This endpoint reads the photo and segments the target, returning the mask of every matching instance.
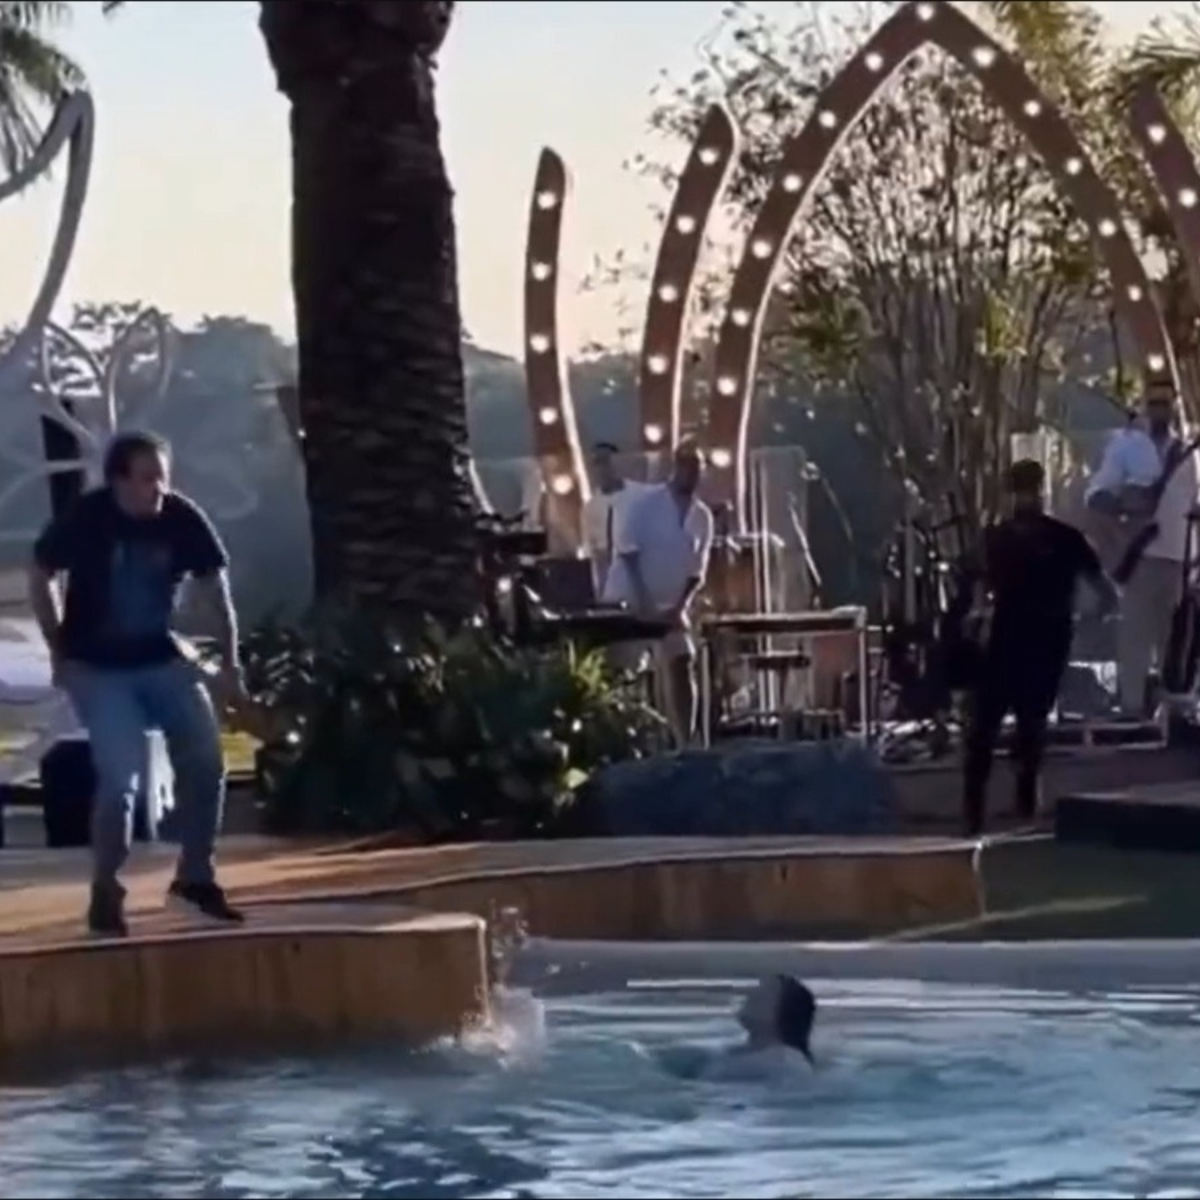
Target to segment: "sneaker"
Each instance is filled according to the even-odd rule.
[[[191,884],[175,881],[170,885],[167,898],[168,906],[224,924],[241,924],[244,920],[244,914],[229,903],[222,888],[216,884]]]
[[[87,927],[90,935],[99,938],[125,938],[128,934],[128,928],[124,915],[125,890],[118,885],[93,885],[87,915]]]

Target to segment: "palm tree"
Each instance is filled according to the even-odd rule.
[[[318,591],[389,611],[462,615],[475,600],[474,500],[470,485],[452,194],[441,149],[434,88],[435,56],[449,28],[454,0],[308,0],[262,0],[259,22],[280,89],[291,101],[293,282],[299,349],[300,401]]]
[[[81,84],[83,75],[78,66],[49,40],[49,33],[69,16],[69,5],[48,0],[0,0],[0,165],[9,173],[26,160],[38,142],[41,130],[38,110],[53,106],[66,91]]]

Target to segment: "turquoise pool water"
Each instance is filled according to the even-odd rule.
[[[772,1062],[747,1078],[690,1083],[672,1071],[717,1052],[735,1036],[729,1013],[744,980],[692,981],[657,980],[596,995],[563,996],[540,1003],[517,993],[503,1035],[472,1047],[256,1065],[182,1063],[85,1077],[55,1088],[0,1092],[0,1187],[17,1197],[425,1197],[892,1197],[1200,1197],[1200,988],[1173,986],[1057,991],[893,980],[811,981],[823,1003],[815,1074]]]

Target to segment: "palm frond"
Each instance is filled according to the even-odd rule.
[[[1194,4],[1190,13],[1178,14],[1169,19],[1155,21],[1150,32],[1137,40],[1120,67],[1122,89],[1127,96],[1141,87],[1153,85],[1167,103],[1174,105],[1194,101],[1200,92],[1200,10]]]
[[[83,74],[78,65],[49,40],[47,30],[69,18],[69,4],[36,0],[3,0],[0,4],[0,165],[10,172],[16,169],[38,144],[45,110],[55,104],[67,90],[83,84]]]

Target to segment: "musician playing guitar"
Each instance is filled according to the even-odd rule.
[[[1143,719],[1148,711],[1147,681],[1151,666],[1161,670],[1172,619],[1180,595],[1188,532],[1188,514],[1197,506],[1198,482],[1194,456],[1197,443],[1184,443],[1173,431],[1174,399],[1165,392],[1152,392],[1145,400],[1142,417],[1110,438],[1100,465],[1090,483],[1086,498],[1088,531],[1100,551],[1102,560],[1122,589],[1121,616],[1118,632],[1118,684],[1121,715],[1130,719]]]

